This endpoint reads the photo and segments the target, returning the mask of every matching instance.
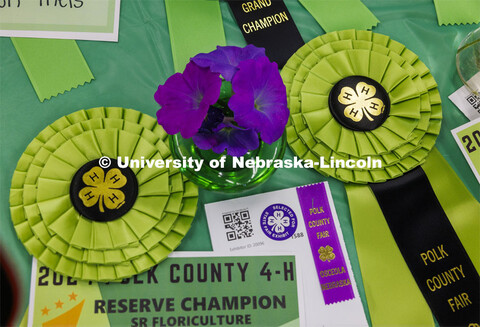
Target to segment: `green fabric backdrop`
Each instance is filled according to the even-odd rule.
[[[79,109],[101,106],[117,106],[136,109],[154,116],[158,107],[153,99],[153,95],[158,85],[174,73],[164,4],[163,0],[123,0],[121,11],[119,43],[84,41],[78,43],[96,79],[90,83],[40,104],[9,38],[0,38],[0,243],[14,263],[21,286],[21,311],[27,307],[31,258],[17,238],[11,223],[8,202],[10,180],[18,159],[30,141],[46,126],[58,118]],[[362,0],[382,22],[373,31],[385,34],[404,44],[419,56],[431,70],[438,83],[442,98],[444,119],[437,145],[440,151],[472,193],[479,199],[479,185],[451,135],[450,130],[467,122],[462,113],[448,100],[448,96],[462,85],[455,68],[455,54],[457,46],[465,35],[478,26],[438,26],[433,0]],[[282,169],[277,171],[267,183],[251,191],[241,194],[223,194],[201,191],[199,209],[192,228],[179,249],[192,251],[211,250],[211,246],[203,204],[236,197],[275,190],[328,180],[330,185],[360,293],[366,306],[345,191],[342,183],[332,179],[327,179],[312,170],[300,169]],[[305,41],[325,32],[297,0],[285,0]],[[244,46],[245,42],[226,3],[221,2],[227,45]],[[292,152],[287,149],[286,158],[292,158]]]

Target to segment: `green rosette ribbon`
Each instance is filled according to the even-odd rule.
[[[383,167],[378,169],[344,168],[315,168],[322,174],[334,177],[345,182],[364,183],[381,182],[401,175],[424,162],[433,147],[441,125],[441,101],[437,86],[427,67],[421,62],[415,54],[399,43],[385,36],[367,31],[346,30],[339,32],[332,32],[316,38],[306,44],[288,61],[281,74],[286,85],[291,116],[287,129],[288,143],[298,157],[318,161],[318,157],[324,157],[328,166],[331,158],[356,161],[368,157],[381,161]],[[391,100],[390,114],[382,126],[370,131],[353,131],[339,124],[330,111],[328,102],[330,90],[340,79],[354,75],[365,76],[377,81],[385,88]]]
[[[289,146],[298,157],[316,162],[322,157],[326,166],[315,165],[314,169],[324,175],[333,177],[346,183],[346,189],[349,202],[355,239],[372,325],[410,325],[435,326],[432,311],[412,274],[396,241],[371,186],[386,182],[392,187],[405,177],[412,176],[409,172],[420,169],[425,173],[438,200],[464,249],[478,272],[480,259],[479,220],[480,205],[464,186],[434,146],[441,127],[442,114],[440,97],[436,82],[426,66],[411,50],[386,36],[368,31],[347,30],[325,34],[308,42],[293,55],[281,71],[286,87],[291,116],[286,130]],[[331,165],[331,160],[365,160],[369,158],[381,161],[381,168],[344,168]],[[375,117],[382,117],[382,121],[371,128],[348,128],[363,119],[368,125],[375,121]],[[385,93],[383,100],[361,93],[364,88],[377,90],[382,89]],[[357,88],[343,85],[342,81],[358,77],[363,78],[364,82],[356,84]],[[340,114],[335,115],[335,100],[346,107],[341,107]],[[409,205],[398,198],[398,206]]]
[[[197,187],[183,177],[176,168],[131,168],[138,185],[137,195],[131,208],[119,218],[109,221],[96,221],[85,218],[73,206],[70,193],[72,180],[79,169],[87,163],[103,157],[160,160],[172,159],[168,145],[166,132],[159,126],[154,118],[131,109],[101,107],[78,111],[59,119],[45,129],[30,143],[18,162],[12,180],[10,195],[10,207],[13,224],[18,236],[28,251],[42,263],[56,272],[79,279],[101,281],[119,280],[145,271],[162,261],[178,246],[190,227],[196,212],[198,193]],[[118,190],[112,189],[111,194],[119,195]],[[100,196],[98,205],[104,200]]]

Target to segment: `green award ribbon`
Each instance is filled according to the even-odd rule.
[[[437,13],[438,23],[439,25],[468,24],[476,24],[480,22],[480,0],[434,0],[435,8]]]
[[[385,220],[384,216],[373,193],[367,185],[347,184],[346,186],[358,254],[367,297],[372,300],[374,304],[369,306],[370,314],[375,324],[382,325],[394,322],[405,325],[435,326],[424,299],[406,265]],[[433,149],[427,161],[422,166],[439,201],[460,240],[478,272],[480,269],[480,239],[478,239],[480,206],[438,151]],[[408,310],[409,315],[403,314]]]
[[[218,0],[165,0],[165,4],[167,17],[175,71],[179,72],[183,71],[190,58],[199,53],[207,53],[213,50],[218,46],[224,46],[226,43],[220,6]]]
[[[319,172],[346,182],[348,195],[364,284],[373,325],[397,324],[402,325],[433,325],[432,311],[441,325],[466,325],[476,323],[479,299],[478,250],[478,204],[464,187],[434,148],[435,141],[440,129],[442,115],[440,96],[435,81],[427,68],[415,54],[387,36],[365,31],[347,30],[329,33],[314,39],[301,48],[287,63],[282,72],[287,91],[291,115],[287,130],[287,139],[292,150],[301,158],[316,161],[324,157],[324,165],[314,166]],[[367,159],[380,164],[372,167],[361,165],[337,167],[337,160],[358,163]],[[411,198],[417,191],[419,196],[408,202],[400,191],[406,190]],[[428,200],[425,206],[412,203],[423,197]],[[462,198],[455,196],[449,199],[445,194],[452,193],[452,187]],[[449,177],[440,177],[435,171],[441,171]],[[441,181],[452,181],[451,186]]]
[[[172,158],[166,141],[167,135],[154,118],[131,109],[101,107],[78,111],[59,119],[44,129],[29,145],[20,158],[12,179],[10,195],[10,207],[13,224],[18,236],[28,251],[42,263],[56,272],[79,279],[105,281],[122,279],[144,271],[165,259],[180,243],[190,226],[196,211],[198,192],[197,187],[183,178],[178,169],[170,168],[150,168],[139,165],[127,167],[117,162],[117,158],[167,160]]]
[[[16,50],[37,95],[41,102],[52,97],[56,96],[93,80],[94,77],[75,40],[46,39],[34,38],[11,38]]]
[[[381,168],[368,169],[364,168],[315,168],[322,174],[334,177],[345,182],[365,183],[380,182],[400,176],[424,162],[429,152],[433,147],[441,126],[441,99],[435,82],[427,67],[418,58],[415,54],[399,43],[385,36],[367,31],[345,30],[347,31],[329,33],[314,39],[301,48],[287,63],[282,72],[287,91],[291,118],[287,127],[287,138],[292,149],[301,158],[316,160],[323,156],[328,166],[331,158],[357,161],[368,156],[382,163]],[[333,116],[329,106],[329,94],[336,83],[344,78],[359,75],[381,83],[390,100],[389,116],[381,126],[372,130],[354,131],[338,122]]]
[[[371,29],[376,26],[380,22],[374,14],[359,0],[298,0],[327,33],[340,30],[351,29],[364,30]]]

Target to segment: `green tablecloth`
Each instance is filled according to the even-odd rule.
[[[0,38],[0,163],[0,244],[6,251],[20,280],[21,311],[27,306],[30,277],[31,258],[17,238],[10,220],[8,200],[11,177],[20,156],[30,141],[46,126],[58,118],[77,110],[100,106],[117,106],[136,109],[154,116],[158,107],[153,98],[156,87],[174,73],[164,4],[163,0],[123,0],[121,11],[119,43],[77,41],[96,79],[90,83],[40,104],[9,38]],[[462,113],[448,100],[448,96],[462,85],[455,68],[455,51],[464,36],[479,25],[438,27],[433,0],[362,0],[382,22],[373,31],[387,35],[404,44],[419,56],[431,70],[439,86],[442,98],[444,119],[437,145],[440,151],[472,193],[479,199],[479,185],[451,135],[450,130],[467,122]],[[312,170],[300,169],[281,169],[266,183],[248,193],[238,194],[223,194],[201,191],[198,212],[192,228],[179,250],[199,251],[212,249],[203,205],[211,202],[328,180],[330,185],[360,293],[367,311],[345,191],[342,183],[332,179],[327,179]],[[324,33],[320,26],[296,0],[285,0],[305,41]],[[244,46],[245,42],[226,3],[222,2],[221,6],[228,45]],[[286,159],[293,156],[291,151],[287,150]]]

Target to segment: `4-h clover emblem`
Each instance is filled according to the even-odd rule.
[[[331,246],[327,245],[326,247],[321,246],[318,251],[320,260],[324,262],[326,261],[330,262],[330,261],[335,259],[335,254],[333,253],[333,249]]]
[[[79,196],[83,203],[87,207],[91,207],[98,204],[100,212],[105,213],[104,206],[111,210],[119,209],[123,205],[125,204],[125,194],[119,189],[126,185],[127,181],[126,177],[121,172],[118,168],[111,169],[105,174],[103,169],[97,166],[92,168],[92,169],[84,174],[82,178],[84,183],[89,186],[80,189]]]
[[[135,175],[130,168],[119,168],[116,160],[111,159],[111,165],[106,168],[102,168],[99,164],[99,160],[94,160],[87,163],[78,170],[72,180],[70,187],[70,198],[75,208],[82,216],[91,220],[104,222],[114,220],[122,216],[131,209],[138,195],[138,183]]]
[[[385,107],[383,101],[378,98],[374,97],[376,93],[376,88],[373,86],[363,82],[359,82],[356,86],[355,90],[349,87],[343,87],[337,100],[342,104],[347,105],[344,111],[344,115],[356,122],[361,121],[364,117],[373,122],[372,116],[378,116],[384,111]]]
[[[372,130],[378,127],[388,118],[390,107],[390,102],[389,97],[386,91],[379,83],[369,78],[361,76],[350,76],[341,80],[332,88],[329,98],[329,105],[331,113],[340,124],[350,129],[360,131],[365,131]]]
[[[280,234],[284,232],[285,231],[285,227],[289,227],[290,225],[290,218],[286,216],[285,216],[284,212],[280,210],[277,210],[273,212],[273,215],[268,216],[268,220],[267,224],[272,227],[272,231],[273,231],[278,234]]]
[[[261,228],[265,235],[271,239],[277,241],[282,241],[290,238],[295,232],[297,228],[298,222],[297,217],[295,213],[289,206],[280,203],[276,203],[269,206],[263,211],[260,218],[260,222]]]

